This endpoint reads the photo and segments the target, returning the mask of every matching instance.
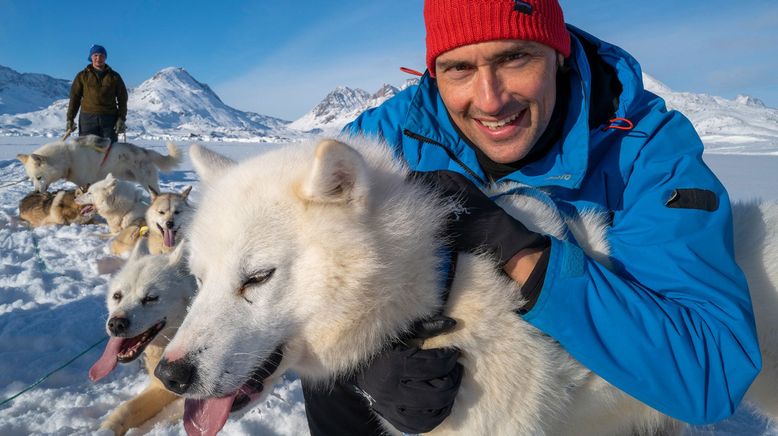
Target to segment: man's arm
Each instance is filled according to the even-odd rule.
[[[117,72],[117,95],[118,115],[118,119],[126,120],[127,112],[128,91],[120,75]]]
[[[696,424],[715,422],[732,414],[761,367],[761,358],[754,325],[753,312],[745,278],[734,261],[731,211],[728,197],[723,187],[701,160],[702,145],[688,120],[675,112],[641,150],[626,183],[622,207],[616,211],[609,237],[612,259],[616,265],[613,271],[589,258],[573,243],[553,239],[544,284],[534,307],[523,318],[556,339],[579,361],[612,384],[652,407],[681,420]],[[666,205],[676,189],[697,189],[707,191],[719,204],[714,211],[709,204],[683,208]]]
[[[66,121],[70,121],[74,120],[77,113],[80,107],[81,101],[83,94],[83,85],[81,79],[81,72],[79,72],[74,79],[71,86],[70,92],[69,103],[67,112],[66,117]]]

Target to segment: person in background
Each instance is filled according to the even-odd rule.
[[[469,212],[453,220],[455,248],[492,253],[498,267],[519,284],[527,304],[515,314],[557,340],[576,359],[610,383],[648,405],[679,420],[695,424],[711,423],[731,416],[762,366],[746,279],[734,260],[731,207],[726,190],[702,160],[703,144],[688,119],[676,111],[667,111],[664,100],[644,89],[639,63],[626,51],[565,23],[558,0],[425,0],[426,71],[419,83],[363,114],[343,129],[347,132],[379,136],[386,140],[415,173],[439,185],[442,191],[460,198]],[[459,350],[414,350],[398,345],[380,355],[360,374],[323,392],[303,383],[307,417],[312,435],[364,435],[384,433],[370,409],[405,433],[427,432],[443,421],[453,407],[463,367],[451,364]],[[478,188],[512,181],[542,189],[565,215],[593,209],[610,215],[611,268],[586,255],[576,242],[538,236],[490,201]],[[419,331],[419,337],[428,337],[451,327],[446,323]],[[404,379],[426,380],[427,390],[405,388]]]
[[[124,133],[126,129],[126,124],[128,93],[121,76],[106,63],[107,55],[106,49],[100,45],[94,45],[90,48],[88,59],[91,63],[76,75],[71,85],[69,107],[68,105],[66,131],[71,132],[75,131],[75,116],[80,110],[78,126],[79,136],[91,134],[117,141],[119,133]]]

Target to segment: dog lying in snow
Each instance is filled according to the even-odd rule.
[[[83,206],[88,210],[93,210],[105,219],[109,227],[110,233],[115,235],[124,229],[131,227],[138,227],[143,221],[147,205],[144,201],[143,192],[137,188],[136,184],[114,178],[110,172],[105,178],[89,186],[88,190],[75,198],[76,203]]]
[[[49,185],[55,181],[64,178],[80,186],[97,182],[110,173],[119,178],[138,182],[142,186],[150,186],[158,191],[158,170],[167,171],[178,165],[180,161],[179,149],[172,143],[167,144],[169,155],[165,156],[153,150],[143,148],[132,144],[117,142],[112,145],[107,155],[99,150],[107,150],[111,140],[92,135],[80,137],[69,143],[60,141],[44,145],[31,154],[18,154],[17,158],[23,163],[26,173],[32,182],[35,191],[42,192],[46,191]]]
[[[192,187],[188,186],[179,193],[159,193],[149,186],[151,203],[146,210],[143,221],[137,220],[135,224],[120,231],[111,241],[111,252],[117,255],[131,251],[139,239],[144,236],[148,239],[149,253],[156,254],[171,252],[182,237],[182,227],[191,215],[193,210],[187,200]]]
[[[141,240],[134,249],[127,263],[111,281],[107,297],[109,313],[107,328],[110,338],[103,354],[88,373],[92,381],[98,381],[112,371],[119,362],[126,363],[134,360],[143,354],[150,381],[146,389],[135,397],[120,404],[100,426],[120,435],[150,419],[178,397],[164,388],[161,382],[152,375],[164,348],[173,336],[185,316],[187,307],[196,290],[195,280],[188,272],[183,255],[184,247],[181,243],[170,254],[148,255],[146,240]]]
[[[344,138],[277,149],[240,164],[197,145],[190,148],[190,157],[206,188],[202,203],[209,206],[197,209],[189,231],[191,272],[198,278],[199,290],[186,318],[155,371],[168,387],[186,396],[184,424],[190,434],[215,434],[223,425],[235,400],[256,397],[287,369],[323,385],[360,367],[418,319],[436,313],[440,305],[438,271],[441,226],[453,206],[437,198],[430,187],[408,180],[406,167],[394,160],[388,147],[366,138]],[[514,311],[523,305],[518,285],[497,272],[490,258],[460,252],[451,293],[442,313],[458,321],[456,330],[424,341],[423,348],[456,347],[462,351],[463,380],[450,416],[431,434],[496,435],[598,435],[671,433],[683,430],[681,424],[624,394],[573,359],[554,340],[523,321]],[[747,233],[748,238],[739,238],[738,257],[752,285],[765,367],[747,397],[768,416],[777,417],[778,337],[773,321],[778,314],[778,268],[766,263],[778,255],[778,205],[735,206],[736,234]],[[568,228],[592,256],[606,263],[608,252],[606,219],[595,213],[567,222],[552,205],[520,192],[500,197],[500,205],[532,229],[563,239]],[[754,228],[768,228],[754,235]]]
[[[75,198],[85,192],[81,187],[74,190],[61,190],[54,193],[46,192],[33,192],[24,197],[19,204],[19,217],[32,227],[37,227],[49,225],[86,224],[91,223],[94,217],[94,211],[79,205],[75,202]]]

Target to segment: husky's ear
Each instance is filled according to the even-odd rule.
[[[153,203],[155,200],[159,195],[159,194],[151,185],[147,185],[147,187],[149,191],[151,202]]]
[[[176,246],[174,250],[170,253],[168,262],[170,266],[179,264],[183,259],[185,252],[185,241],[180,241]]]
[[[146,237],[140,237],[133,250],[130,256],[129,261],[135,261],[142,257],[150,254],[148,247],[148,241]]]
[[[17,155],[17,158],[26,164],[29,159],[32,159],[34,165],[39,165],[46,161],[46,157],[44,156],[39,155],[32,153],[34,154],[26,155]]]
[[[368,184],[365,162],[358,152],[344,143],[331,139],[321,141],[316,148],[314,162],[311,170],[301,186],[300,193],[305,200],[316,202],[331,203],[359,203],[367,196]]]
[[[234,161],[226,157],[197,144],[192,144],[189,149],[189,155],[196,172],[204,182],[211,183],[220,177],[226,170],[235,165]]]
[[[185,202],[188,198],[188,194],[189,195],[193,187],[190,185],[189,185],[185,187],[183,191],[179,194]]]

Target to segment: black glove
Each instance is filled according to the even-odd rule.
[[[423,349],[400,342],[378,356],[356,377],[357,391],[369,400],[371,409],[380,415],[400,431],[407,433],[421,433],[430,431],[440,424],[450,413],[461,381],[463,368],[457,361],[460,353],[455,349]],[[411,336],[424,339],[435,336],[451,329],[456,324],[453,319],[440,315],[417,322]]]
[[[117,134],[125,133],[126,131],[126,125],[124,120],[120,118],[119,117],[116,121],[114,129]]]
[[[66,131],[70,132],[74,132],[76,129],[76,125],[74,121],[75,120],[67,120],[66,125]]]
[[[548,239],[543,235],[530,231],[520,222],[512,217],[483,193],[466,177],[456,172],[445,170],[428,172],[411,172],[410,177],[433,185],[445,195],[458,200],[463,207],[450,216],[446,232],[452,239],[452,248],[459,251],[478,252],[485,251],[498,258],[498,265],[501,269],[516,253],[527,248],[546,248],[549,244]]]

